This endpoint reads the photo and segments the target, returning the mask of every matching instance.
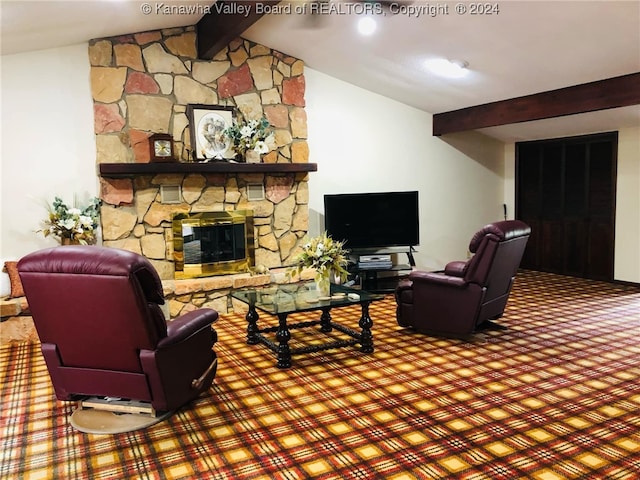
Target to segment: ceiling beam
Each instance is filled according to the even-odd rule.
[[[198,52],[198,58],[209,60],[226,47],[230,42],[238,37],[264,15],[264,9],[258,9],[255,1],[237,0],[217,0],[211,7],[210,12],[204,15],[196,25]],[[282,0],[261,0],[260,7],[278,4]]]
[[[433,135],[438,136],[450,133],[550,118],[640,104],[640,72],[627,75],[539,93],[485,104],[437,114],[433,115]]]

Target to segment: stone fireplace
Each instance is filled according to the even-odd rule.
[[[94,108],[97,160],[101,185],[101,223],[103,245],[139,252],[151,261],[159,273],[170,301],[171,317],[186,310],[208,305],[222,313],[227,312],[228,289],[274,281],[274,272],[290,264],[308,230],[308,172],[316,170],[309,161],[304,93],[304,64],[301,60],[241,38],[234,40],[210,60],[198,59],[195,27],[189,26],[92,40],[89,44],[90,72]],[[237,114],[247,120],[266,117],[274,131],[276,148],[262,157],[262,164],[192,163],[187,107],[190,103],[234,107]],[[253,231],[246,236],[253,238],[254,258],[236,263],[237,273],[220,272],[213,269],[196,272],[191,279],[184,279],[185,264],[179,265],[182,253],[176,248],[173,221],[176,215],[194,216],[202,213],[252,211]],[[155,133],[170,134],[174,141],[175,162],[150,164],[149,137]],[[161,191],[165,186],[178,193],[168,203]],[[257,185],[264,193],[261,199],[249,194]]]

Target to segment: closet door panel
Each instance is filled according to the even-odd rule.
[[[563,242],[564,234],[563,221],[559,219],[557,220],[543,220],[541,223],[542,248],[541,255],[541,261],[540,266],[542,270],[555,273],[564,273],[564,255]]]
[[[564,260],[563,273],[575,276],[584,276],[587,269],[587,239],[588,235],[586,222],[582,220],[576,220],[566,219],[564,222]]]
[[[612,232],[612,225],[608,222],[602,222],[592,221],[589,226],[589,244],[587,261],[588,269],[585,277],[600,280],[613,280],[613,254],[609,255],[608,252],[613,252],[614,248],[614,244]]]
[[[539,268],[542,248],[540,231],[541,227],[540,219],[541,197],[540,187],[541,183],[541,149],[536,145],[526,145],[518,151],[517,170],[517,181],[516,185],[517,193],[518,217],[531,227],[531,234],[525,250],[521,264],[522,268],[535,270]]]

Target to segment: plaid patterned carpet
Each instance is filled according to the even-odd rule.
[[[510,329],[480,333],[469,341],[434,338],[400,329],[395,322],[393,296],[371,305],[375,352],[369,355],[347,348],[294,357],[294,369],[276,370],[273,355],[263,346],[246,346],[243,315],[226,315],[218,321],[220,367],[212,391],[165,421],[142,431],[111,436],[84,434],[74,431],[67,420],[74,406],[55,400],[45,366],[36,345],[0,348],[1,370],[0,479],[101,479],[105,478],[168,479],[469,479],[640,479],[640,289],[532,272],[520,273],[504,318],[498,321]],[[358,323],[359,309],[342,310],[346,325]]]

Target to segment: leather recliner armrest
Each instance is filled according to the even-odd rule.
[[[453,261],[448,263],[445,267],[444,272],[446,275],[450,275],[458,277],[464,277],[468,267],[468,262],[462,261]]]
[[[409,279],[413,281],[414,287],[418,284],[423,283],[427,283],[443,285],[461,288],[467,284],[463,278],[448,275],[443,272],[432,272],[414,271],[409,274]]]
[[[162,339],[158,344],[158,348],[163,348],[182,341],[206,327],[214,323],[218,318],[218,313],[212,309],[204,308],[189,312],[175,319],[167,324],[167,337]]]

